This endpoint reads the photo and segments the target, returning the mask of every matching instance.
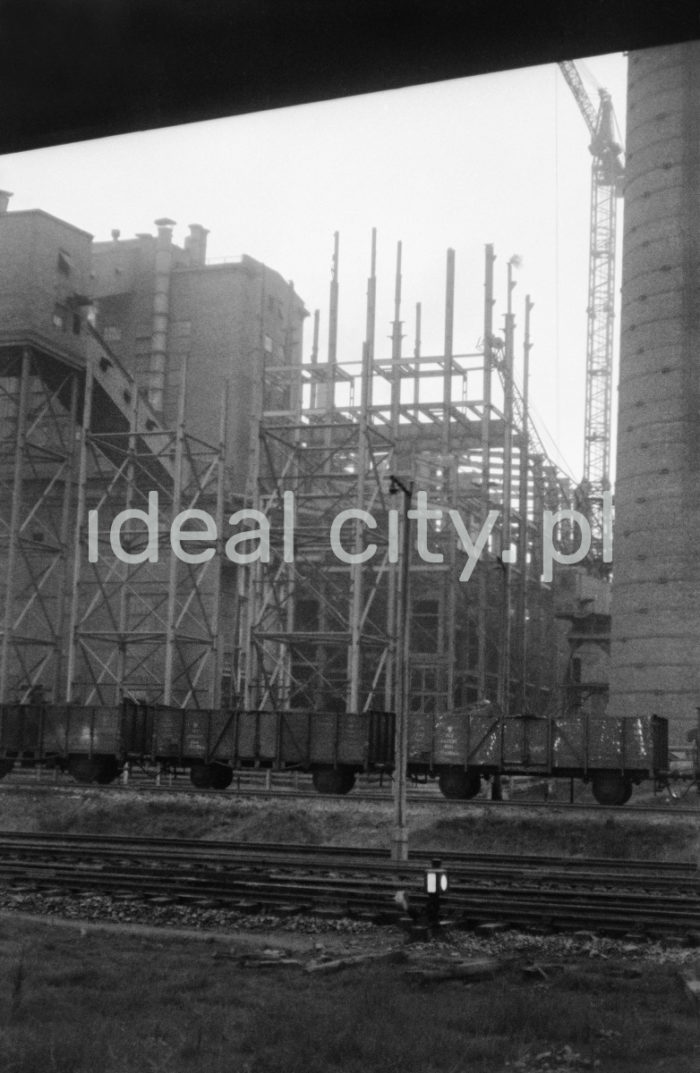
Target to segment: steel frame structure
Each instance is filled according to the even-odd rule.
[[[32,346],[18,348],[4,348],[0,354],[0,504],[0,561],[3,567],[3,614],[0,644],[0,697],[24,702],[40,683],[55,695],[59,695],[65,656],[66,598],[70,583],[72,520],[74,496],[76,442],[75,430],[82,389],[80,371],[55,361]]]
[[[427,562],[413,550],[410,562],[410,665],[408,687],[410,710],[447,710],[476,699],[499,699],[506,715],[509,710],[541,711],[550,703],[556,684],[540,656],[555,643],[552,589],[541,584],[542,508],[571,505],[568,491],[537,439],[526,401],[513,380],[513,314],[505,345],[492,334],[493,250],[487,247],[484,341],[474,353],[455,353],[453,338],[455,264],[453,251],[448,251],[445,296],[445,345],[441,355],[421,354],[419,305],[416,310],[416,338],[412,356],[402,354],[401,287],[401,244],[397,250],[394,318],[389,358],[374,357],[375,236],[368,285],[367,332],[361,361],[337,363],[335,331],[330,331],[329,362],[318,362],[318,318],[316,314],[312,360],[298,368],[262,369],[251,452],[250,502],[269,519],[272,534],[270,563],[254,563],[242,591],[237,666],[238,690],[246,705],[283,708],[296,705],[351,710],[393,706],[397,695],[396,654],[404,640],[398,629],[399,566],[389,560],[386,538],[393,503],[388,497],[389,473],[427,494],[429,509],[443,510],[443,518],[430,532],[430,550],[443,561]],[[334,515],[347,508],[369,511],[377,522],[377,529],[355,531],[346,543],[360,552],[370,540],[379,546],[374,559],[360,567],[341,564],[329,549],[328,534]],[[500,512],[499,522],[468,583],[458,581],[465,560],[444,512],[458,510],[473,537],[493,509]],[[295,492],[295,562],[284,562],[284,491]],[[266,397],[280,398],[279,377],[289,385],[286,395],[295,405],[285,413],[267,408]],[[338,238],[336,234],[330,322],[337,325]],[[515,638],[514,646],[503,646],[503,600],[508,599],[507,623]],[[513,542],[518,549],[517,561],[509,567],[502,556]],[[525,348],[530,349],[528,298]]]
[[[90,350],[82,369],[36,347],[6,348],[0,354],[0,401],[3,435],[0,445],[0,559],[6,572],[3,629],[0,641],[0,697],[23,702],[36,695],[93,704],[113,704],[127,694],[193,707],[219,704],[221,675],[222,530],[224,495],[223,433],[225,416],[222,412],[220,444],[214,447],[188,436],[184,423],[185,374],[182,379],[180,421],[174,431],[157,426],[132,383],[125,392],[123,369],[115,381],[131,408],[125,431],[115,431],[114,408],[104,390],[95,406],[95,385],[104,386],[108,360],[103,349]],[[108,536],[115,516],[124,509],[144,508],[150,491],[158,492],[158,562],[124,563],[115,554]],[[184,563],[170,551],[170,526],[180,511],[195,507],[206,509],[216,521],[218,537],[214,557],[204,564]],[[131,522],[122,527],[122,547],[136,556],[147,542],[144,524]],[[89,562],[87,543],[89,510],[98,511],[97,562]],[[119,416],[124,417],[124,398],[120,398]]]

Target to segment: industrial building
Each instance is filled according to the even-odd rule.
[[[528,412],[526,365],[530,348],[530,298],[523,302],[523,389],[516,389],[516,317],[512,263],[506,266],[505,299],[499,308],[492,247],[484,251],[484,335],[476,350],[463,354],[453,342],[455,253],[446,252],[444,353],[421,353],[419,306],[412,353],[402,352],[401,247],[398,251],[391,353],[375,354],[376,235],[372,236],[363,360],[344,361],[337,333],[339,236],[333,254],[327,355],[319,355],[317,313],[308,361],[303,350],[304,305],[289,282],[252,258],[209,265],[204,227],[192,224],[182,247],[173,240],[174,221],[157,219],[156,234],[101,242],[40,210],[12,213],[3,194],[1,287],[3,562],[6,568],[1,671],[3,697],[23,699],[38,689],[54,700],[108,705],[127,695],[189,706],[300,707],[339,710],[392,707],[401,688],[415,710],[452,709],[479,697],[497,698],[506,710],[542,712],[557,704],[570,655],[550,584],[542,583],[542,513],[571,502],[571,490],[547,457]],[[254,510],[269,530],[269,553],[233,563],[225,551],[229,520],[239,509]],[[207,512],[217,528],[211,557],[194,555],[207,543],[191,541],[189,562],[171,552],[172,521],[188,509]],[[431,511],[443,511],[445,521],[425,529],[426,554],[392,555],[390,544],[422,499]],[[498,516],[468,581],[459,581],[468,559],[446,512],[454,511],[474,540],[493,511]],[[328,541],[335,517],[347,509],[372,513],[376,534],[353,515],[342,532],[353,562],[341,560]],[[285,492],[293,495],[294,555],[284,543]],[[149,553],[147,517],[157,499],[157,554]],[[360,563],[371,537],[376,553]],[[114,525],[125,556],[115,555]],[[122,511],[142,511],[125,522]]]

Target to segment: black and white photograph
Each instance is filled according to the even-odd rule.
[[[700,96],[700,21],[680,4],[638,19],[619,2],[547,9],[417,0],[282,4],[43,0],[32,16],[1,3],[0,195],[0,1065],[9,1073],[692,1073],[700,1066]]]

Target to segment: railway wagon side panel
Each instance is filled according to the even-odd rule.
[[[186,764],[194,762],[208,763],[212,761],[233,762],[237,754],[238,718],[239,713],[221,709],[187,709],[159,707],[151,710],[149,721],[151,726],[149,752],[154,758],[180,764]],[[274,757],[275,730],[273,717],[271,728],[267,725],[271,720],[260,718],[256,733],[252,736],[250,744],[251,751],[255,746],[256,756]],[[261,716],[273,716],[273,713],[253,713]]]
[[[9,757],[21,756],[25,753],[38,753],[41,748],[43,729],[43,707],[34,705],[3,705],[0,710],[0,750],[3,757]]]
[[[390,712],[370,710],[360,713],[336,713],[305,710],[280,712],[280,760],[283,765],[310,768],[344,767],[356,770],[392,766],[394,761],[395,714]]]
[[[654,742],[650,722],[638,717],[587,716],[583,714],[564,717],[553,721],[552,752],[553,769],[580,770],[585,774],[588,770],[604,770],[650,772],[654,769]]]
[[[550,759],[550,724],[547,718],[528,715],[519,715],[504,720],[503,730],[502,764],[504,769],[534,771],[539,773],[548,771]]]
[[[473,766],[492,767],[499,761],[501,734],[500,718],[497,709],[487,702],[456,710],[431,714],[412,713],[408,720],[408,759],[411,766],[432,769]]]
[[[47,752],[51,751],[54,741],[57,746],[63,744],[63,754],[71,755],[75,754],[91,756],[96,755],[122,757],[123,751],[120,710],[114,707],[87,707],[79,708],[67,706],[62,714],[60,708],[49,708],[45,725],[44,746]]]
[[[317,713],[311,713],[310,724],[311,728],[309,760],[312,765],[340,765],[363,768],[367,766],[370,718],[368,713]]]
[[[439,716],[436,720],[436,746],[435,755],[436,765],[457,764],[489,768],[498,763],[500,753],[501,733],[501,722],[499,713],[490,706],[452,713],[450,716]]]

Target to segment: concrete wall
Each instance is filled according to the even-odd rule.
[[[609,714],[668,715],[673,722],[671,738],[679,741],[693,721],[700,696],[700,388],[700,46],[699,42],[630,54],[629,65],[627,157],[622,295],[621,353],[612,618],[611,691]]]
[[[256,398],[256,381],[262,379],[268,408],[286,410],[291,401],[283,379],[267,371],[273,366],[300,364],[305,307],[288,282],[275,272],[247,255],[237,262],[205,265],[201,228],[193,224],[184,249],[171,242],[166,299],[160,298],[166,321],[165,355],[162,363],[154,339],[154,310],[156,302],[158,249],[163,240],[145,235],[133,240],[94,244],[92,286],[97,302],[97,328],[116,355],[134,375],[141,391],[148,395],[167,427],[176,426],[183,361],[187,357],[186,431],[212,444],[218,440],[221,402],[225,382],[230,387],[226,447],[231,486],[237,493],[244,490],[249,465],[251,420]]]
[[[87,308],[76,303],[75,297],[88,294],[89,280],[91,235],[40,210],[0,214],[0,345],[30,342],[81,365],[84,359],[83,323]]]

